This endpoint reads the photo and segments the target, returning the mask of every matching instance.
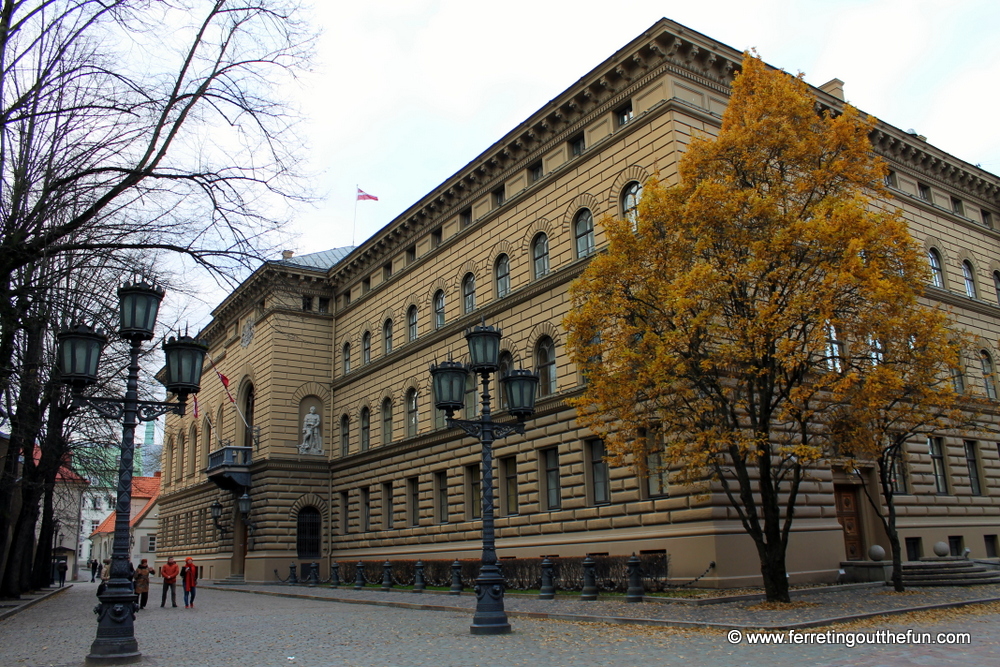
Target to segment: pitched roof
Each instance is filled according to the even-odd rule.
[[[154,477],[134,477],[132,481],[132,498],[146,499],[146,503],[135,515],[130,518],[130,527],[134,527],[145,518],[154,505],[159,501],[161,476],[158,472]],[[116,512],[112,511],[91,534],[91,538],[100,533],[113,533],[115,528]]]
[[[269,264],[288,266],[295,266],[313,269],[326,270],[330,269],[338,263],[352,251],[354,250],[356,246],[347,246],[293,257],[286,259],[268,261]]]

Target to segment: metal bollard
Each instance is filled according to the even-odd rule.
[[[583,587],[580,598],[581,601],[593,601],[597,600],[598,594],[598,590],[596,586],[595,571],[595,562],[590,556],[586,556],[583,562],[584,577],[583,578]]]
[[[456,559],[452,564],[452,583],[449,592],[450,595],[460,595],[462,592],[461,569],[461,563]]]
[[[310,588],[319,584],[319,564],[316,562],[312,562],[309,575],[309,584]]]
[[[424,564],[422,560],[418,560],[415,566],[415,578],[414,582],[413,593],[422,593],[425,589],[424,568]]]
[[[338,588],[341,584],[339,574],[340,565],[334,560],[331,565],[331,588]]]
[[[356,573],[354,589],[359,590],[363,589],[365,584],[364,565],[362,561],[358,561],[356,565]]]
[[[643,602],[644,596],[644,590],[642,582],[641,560],[633,553],[627,562],[628,574],[628,586],[625,599],[626,603],[634,603]]]
[[[294,562],[290,564],[290,573],[288,581],[289,584],[298,584],[297,571],[297,566]]]
[[[392,590],[392,565],[387,559],[383,565],[383,577],[381,591],[388,591]]]
[[[555,590],[553,576],[554,563],[549,558],[545,558],[541,564],[542,571],[541,580],[541,586],[539,596],[539,600],[553,600],[555,595]]]

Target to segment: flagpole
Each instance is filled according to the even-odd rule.
[[[360,187],[356,184],[355,202],[354,209],[354,215],[352,223],[352,240],[351,245],[354,246],[356,237],[356,217],[358,197],[358,192],[360,192]]]

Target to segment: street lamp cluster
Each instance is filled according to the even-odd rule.
[[[86,662],[93,664],[119,664],[138,660],[141,656],[134,634],[136,600],[128,576],[130,549],[130,524],[135,428],[140,421],[149,421],[168,413],[184,415],[188,396],[199,391],[204,356],[208,348],[206,344],[187,335],[169,339],[162,346],[166,359],[165,385],[168,392],[177,395],[177,403],[138,400],[139,358],[142,342],[153,339],[153,331],[164,289],[143,282],[125,284],[118,291],[120,306],[119,336],[130,343],[130,357],[125,398],[87,397],[81,391],[97,382],[100,353],[107,342],[104,332],[84,324],[78,324],[59,333],[57,358],[61,380],[72,388],[73,407],[91,407],[106,419],[123,422],[112,560],[108,585],[95,610],[98,616],[98,630]]]
[[[482,447],[482,532],[483,548],[479,575],[475,583],[477,602],[476,610],[470,630],[472,634],[506,634],[511,630],[504,608],[504,580],[497,564],[494,523],[492,444],[494,440],[515,433],[524,434],[524,421],[533,414],[539,378],[536,374],[524,369],[512,370],[500,380],[505,394],[507,410],[517,421],[513,423],[494,423],[491,416],[490,376],[499,370],[500,331],[484,324],[466,332],[470,359],[468,365],[450,360],[430,367],[436,408],[447,412],[447,426],[460,428],[470,435],[480,439]],[[482,385],[480,418],[475,420],[453,419],[454,413],[464,407],[466,384],[469,372],[479,375]]]

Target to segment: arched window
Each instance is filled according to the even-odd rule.
[[[546,275],[549,271],[549,253],[547,236],[543,233],[536,235],[532,243],[532,254],[534,278],[538,279]]]
[[[371,332],[365,331],[362,337],[362,364],[365,365],[371,362]]]
[[[366,407],[362,409],[360,417],[360,449],[362,452],[367,451],[370,447],[370,410]]]
[[[391,319],[387,319],[383,325],[383,351],[386,356],[392,352],[393,340],[393,322]]]
[[[509,352],[504,351],[500,353],[498,361],[498,371],[496,376],[498,380],[503,378],[510,374],[513,369],[513,359]],[[503,384],[498,382],[499,405],[501,410],[507,407],[506,393],[503,388]]]
[[[176,480],[181,480],[183,473],[183,463],[186,447],[185,437],[182,431],[177,435],[177,445],[175,453],[175,463],[174,476]]]
[[[214,441],[214,433],[211,420],[207,415],[203,422],[203,427],[202,431],[203,435],[203,447],[202,449],[204,456],[202,460],[203,464],[207,466],[209,453],[213,451]]]
[[[993,276],[995,289],[998,301],[1000,304],[1000,271],[994,271]]]
[[[255,391],[254,387],[251,383],[246,390],[244,405],[244,418],[246,423],[244,435],[243,446],[254,446],[254,421],[255,399]]]
[[[982,372],[984,377],[984,385],[987,396],[991,399],[996,400],[998,396],[996,382],[994,374],[994,365],[991,356],[985,350],[981,350],[980,355]]]
[[[944,286],[944,280],[943,271],[940,254],[936,249],[930,248],[928,251],[928,257],[931,273],[931,281],[933,286],[943,288]]]
[[[393,417],[392,402],[390,398],[385,398],[382,403],[381,409],[382,427],[382,441],[383,445],[388,445],[392,442],[393,436]]]
[[[462,284],[463,304],[463,313],[468,314],[474,312],[476,306],[475,277],[471,272],[463,278]]]
[[[466,380],[465,403],[464,411],[467,419],[474,419],[479,413],[479,378],[477,374],[473,373],[469,373]]]
[[[307,506],[300,509],[297,518],[297,552],[298,558],[318,558],[321,554],[321,513],[316,507]]]
[[[407,437],[412,437],[417,434],[418,424],[417,394],[416,390],[411,388],[407,391],[405,404],[406,406],[406,429]]]
[[[342,350],[342,356],[343,372],[346,376],[350,371],[351,357],[351,348],[350,343],[345,343]]]
[[[443,290],[438,290],[434,295],[433,300],[434,322],[435,328],[440,328],[444,326],[445,322],[445,299]]]
[[[416,341],[418,335],[417,307],[413,305],[408,308],[407,313],[407,337],[408,341]]]
[[[504,298],[510,291],[510,269],[509,258],[507,254],[502,254],[496,259],[495,270],[496,290],[497,298]]]
[[[346,414],[341,417],[340,427],[341,455],[346,457],[349,453],[349,418]]]
[[[576,243],[576,254],[578,258],[586,257],[593,253],[595,249],[594,235],[593,216],[589,209],[582,209],[576,216],[574,222],[574,231]]]
[[[642,192],[642,187],[639,182],[634,181],[627,184],[622,192],[621,199],[621,214],[623,219],[627,220],[631,223],[633,230],[636,230],[638,225],[638,207]]]
[[[555,394],[557,389],[556,376],[555,347],[552,339],[546,336],[539,340],[535,351],[536,370],[540,379],[538,390],[539,396],[546,396]]]
[[[187,476],[194,476],[198,459],[200,458],[198,455],[198,435],[195,426],[192,424],[189,430],[189,435],[188,440],[189,444],[189,448],[187,464]]]
[[[977,295],[972,264],[967,260],[962,262],[962,268],[966,294],[971,298],[976,298]]]

